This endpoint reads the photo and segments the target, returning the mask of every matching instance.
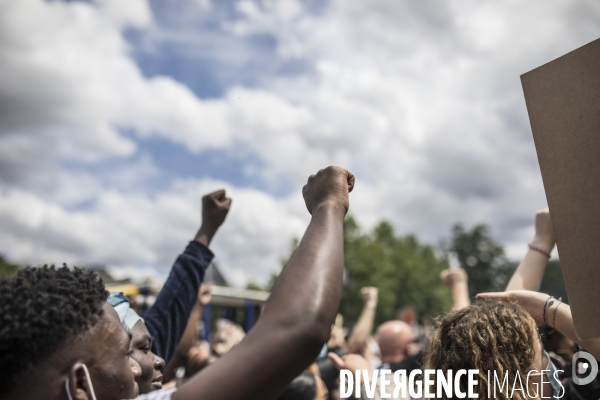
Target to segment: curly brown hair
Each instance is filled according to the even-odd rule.
[[[425,369],[443,370],[446,375],[448,370],[479,369],[478,383],[474,391],[479,394],[478,398],[528,400],[527,388],[523,387],[525,393],[516,390],[510,398],[506,390],[502,393],[497,392],[494,398],[494,370],[500,380],[508,373],[509,388],[512,388],[518,370],[524,387],[527,383],[526,377],[536,357],[536,340],[538,340],[538,333],[535,320],[517,304],[483,301],[478,301],[469,307],[450,313],[441,320],[438,328],[433,335],[425,359]],[[461,391],[467,393],[467,375],[462,375],[460,382]],[[491,393],[488,397],[488,371],[490,371],[490,383]],[[530,392],[535,394],[535,388],[530,388]],[[447,398],[442,390],[443,400]],[[431,392],[436,393],[436,388]]]

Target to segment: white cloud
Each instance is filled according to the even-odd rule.
[[[228,195],[234,199],[232,208],[224,226],[219,230],[211,247],[220,261],[225,274],[231,278],[234,284],[243,285],[251,275],[265,280],[271,272],[277,271],[280,258],[287,255],[291,238],[301,236],[309,217],[297,195],[277,201],[271,197],[253,189],[233,188],[225,182],[188,180],[177,182],[166,192],[154,197],[143,195],[126,195],[116,192],[106,192],[99,196],[96,206],[89,210],[71,211],[54,202],[45,201],[37,196],[16,190],[0,194],[0,223],[4,228],[0,234],[0,243],[11,259],[37,264],[66,262],[78,265],[105,265],[116,270],[136,266],[168,268],[194,236],[200,224],[200,196],[222,187],[227,188]]]
[[[215,49],[206,56],[235,63],[245,38],[267,35],[275,39],[278,60],[302,60],[308,67],[303,74],[273,75],[273,71],[256,71],[256,86],[231,85],[221,98],[200,99],[187,87],[169,76],[144,77],[131,56],[132,51],[122,31],[133,26],[151,44],[156,39],[172,45],[184,40],[188,52],[214,32],[190,32],[195,16],[205,20],[218,11],[216,3],[201,1],[193,8],[187,1],[182,26],[159,26],[146,1],[102,1],[95,4],[5,0],[0,2],[0,59],[4,68],[0,80],[0,177],[5,185],[0,197],[0,220],[6,228],[0,234],[0,250],[19,260],[63,260],[71,262],[100,262],[115,266],[168,266],[194,231],[198,197],[217,182],[184,180],[158,193],[145,192],[143,181],[161,173],[148,158],[126,168],[120,176],[100,176],[63,165],[64,161],[93,164],[99,160],[127,159],[137,152],[136,139],[123,135],[120,129],[131,129],[138,138],[157,136],[185,146],[192,153],[212,148],[235,149],[238,145],[261,161],[255,172],[268,183],[285,182],[286,187],[299,189],[309,174],[328,164],[348,166],[359,178],[350,210],[368,228],[384,217],[391,220],[401,233],[413,232],[432,243],[448,233],[452,222],[489,222],[514,258],[523,254],[535,210],[544,206],[545,200],[518,75],[600,36],[600,6],[591,1],[524,2],[508,1],[501,3],[420,1],[410,2],[332,0],[315,13],[300,0],[239,1],[236,8],[238,19],[221,21],[219,35],[229,35],[229,42],[215,40]],[[241,189],[220,181],[235,195],[233,212],[214,245],[223,264],[238,285],[250,277],[264,279],[288,250],[289,239],[302,233],[307,220],[298,189],[282,199],[254,189]],[[69,209],[73,203],[92,199],[96,201],[85,211]],[[235,50],[219,47],[225,43],[237,43]]]

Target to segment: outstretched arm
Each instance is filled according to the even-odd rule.
[[[544,315],[546,319],[545,323],[558,331],[579,345],[594,356],[596,359],[600,359],[600,338],[585,340],[578,339],[575,329],[572,318],[570,306],[555,299],[547,302],[549,295],[537,292],[524,290],[517,291],[490,293],[484,293],[476,295],[478,299],[484,299],[515,302],[524,308],[536,321],[538,325],[544,324]]]
[[[550,254],[555,244],[554,235],[549,211],[547,208],[537,212],[535,220],[535,235],[530,247],[521,263],[515,271],[507,286],[506,291],[517,290],[526,290],[539,291],[548,261],[548,256],[542,253],[543,252]]]
[[[198,291],[204,278],[205,272],[213,258],[213,253],[207,248],[217,230],[223,223],[231,205],[231,199],[227,198],[223,189],[204,196],[202,200],[202,223],[194,241],[190,242],[183,254],[179,256],[173,266],[166,282],[153,305],[144,317],[146,325],[153,339],[152,351],[163,358],[168,365],[186,329],[190,315],[196,304],[198,296]]]
[[[175,377],[175,372],[180,366],[184,366],[188,358],[188,351],[195,345],[197,338],[197,326],[202,317],[202,312],[203,306],[209,303],[211,299],[211,284],[203,284],[200,289],[198,296],[198,301],[194,307],[188,321],[186,329],[171,360],[166,366],[164,370],[164,382],[168,382]]]
[[[358,320],[348,340],[348,352],[360,354],[364,356],[364,353],[367,347],[368,341],[372,333],[378,300],[378,289],[375,287],[365,287],[361,289],[361,297],[364,303],[362,311]]]
[[[315,360],[323,345],[327,340],[340,302],[343,273],[343,220],[348,208],[348,193],[353,188],[354,178],[347,170],[336,167],[329,167],[311,176],[303,190],[306,205],[312,216],[309,226],[298,248],[277,280],[261,317],[243,341],[216,363],[205,369],[180,388],[173,396],[173,400],[186,400],[207,399],[215,400],[254,399],[266,400],[275,398],[298,374]]]
[[[445,269],[440,275],[440,278],[448,285],[451,290],[452,300],[452,309],[456,311],[470,306],[470,300],[468,288],[468,278],[466,272],[461,268]]]

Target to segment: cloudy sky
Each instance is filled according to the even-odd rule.
[[[522,256],[533,231],[533,216],[546,202],[518,75],[600,37],[600,4],[594,0],[518,1],[486,2],[466,0],[263,0],[78,1],[0,0],[0,251],[13,261],[32,263],[104,264],[121,271],[166,271],[200,224],[200,195],[224,187],[234,199],[230,215],[212,246],[227,277],[238,286],[249,280],[264,281],[288,251],[291,238],[302,234],[309,219],[299,192],[308,175],[329,164],[345,166],[357,175],[356,189],[351,198],[351,212],[366,229],[385,218],[391,221],[399,234],[413,233],[433,245],[448,234],[453,223],[488,223],[514,260]]]

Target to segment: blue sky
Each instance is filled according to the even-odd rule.
[[[350,211],[366,230],[382,219],[390,220],[399,234],[415,233],[421,240],[434,244],[449,234],[452,223],[488,223],[514,260],[522,256],[531,237],[534,212],[546,204],[518,75],[600,37],[600,6],[593,1],[520,2],[435,1],[343,0],[317,1],[285,0],[240,1],[178,0],[166,2],[141,0],[73,2],[30,0],[1,0],[0,92],[0,251],[19,263],[66,262],[78,264],[104,264],[124,274],[141,270],[165,272],[199,225],[199,200],[203,193],[225,187],[234,199],[232,213],[212,245],[226,275],[238,286],[251,279],[260,282],[279,267],[279,259],[288,252],[291,238],[302,235],[308,219],[299,191],[309,174],[332,163],[351,169],[358,176]]]

